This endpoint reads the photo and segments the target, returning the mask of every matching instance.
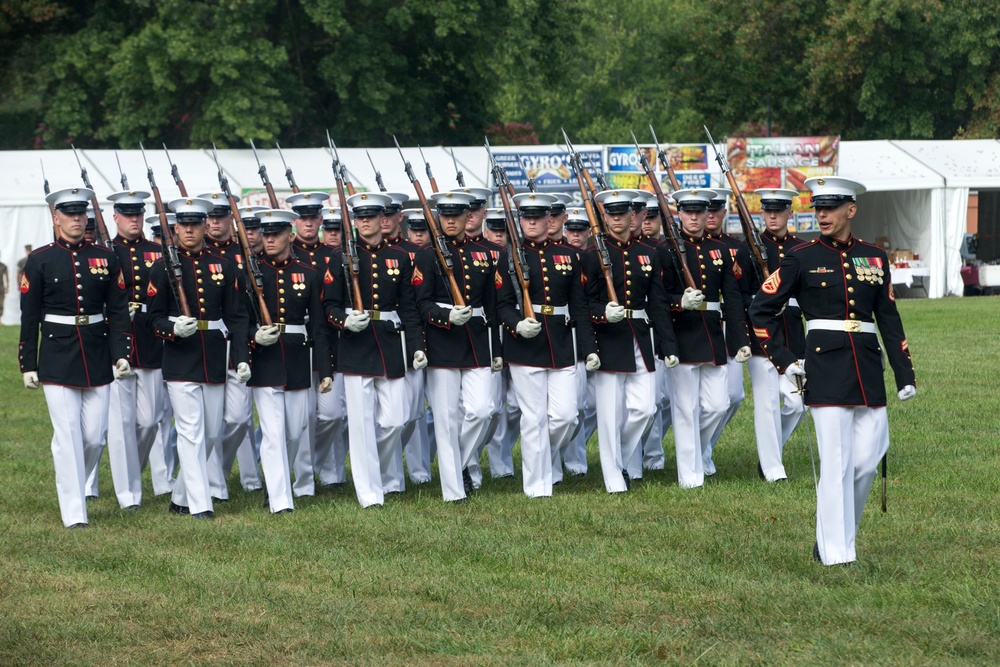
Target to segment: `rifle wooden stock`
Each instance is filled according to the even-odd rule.
[[[529,281],[526,277],[522,263],[523,251],[517,219],[514,213],[508,196],[513,188],[504,174],[505,185],[498,184],[499,192],[506,221],[510,260],[513,266],[516,279],[520,286],[522,301],[522,313],[525,318],[536,319],[529,291]],[[494,180],[498,180],[497,170],[502,171],[502,167],[494,162]]]
[[[466,305],[464,297],[454,277],[453,267],[449,263],[445,255],[442,246],[445,242],[437,220],[434,216],[421,185],[415,177],[411,182],[420,201],[422,210],[433,238],[432,245],[439,264],[444,272],[452,297],[454,307],[462,307]]]
[[[271,208],[275,209],[279,208],[279,202],[272,184],[269,180],[264,182],[265,188],[269,199],[269,203]]]
[[[177,258],[175,245],[159,190],[155,183],[151,180],[151,187],[156,209],[158,213],[161,230],[161,245],[167,276],[173,287],[173,292],[178,304],[179,313],[187,318],[192,316],[189,304],[183,287],[182,272],[179,265],[173,263]],[[149,172],[151,178],[151,170]]]
[[[103,245],[109,248],[111,247],[111,239],[102,213],[99,207],[97,198],[96,195],[90,199],[94,210],[96,225],[99,237]]]
[[[683,245],[683,239],[679,240],[672,230],[674,223],[669,213],[668,203],[654,171],[645,156],[636,144],[642,167],[657,199],[662,223],[665,227],[666,237],[671,244],[680,265],[681,275],[688,288],[698,289],[686,261],[686,251]]]
[[[435,178],[430,176],[429,180],[430,186],[432,190],[432,193],[438,193],[439,189]]]
[[[256,258],[247,236],[238,205],[227,186],[225,189],[227,194],[231,213],[233,217],[234,227],[244,254],[244,268],[258,305],[262,326],[271,326],[273,322],[265,301],[262,285],[259,281],[261,277],[256,262]]]
[[[731,170],[727,170],[726,175],[728,183],[734,194],[740,219],[748,245],[761,274],[761,282],[767,279],[770,274],[765,256],[761,251],[762,242],[759,232],[754,223],[744,198],[733,175]]]
[[[359,312],[364,310],[360,289],[358,274],[358,267],[355,263],[356,258],[356,250],[353,246],[354,240],[354,229],[346,199],[343,179],[334,171],[342,222],[344,230],[342,234],[342,247],[344,254],[348,259],[348,271],[351,283],[353,308]],[[349,183],[348,189],[353,190]]]
[[[592,235],[595,240],[608,295],[608,299],[621,304],[614,285],[610,262],[604,242],[604,233],[597,213],[592,195],[588,188],[593,189],[593,181],[582,165],[582,161],[577,154],[574,160],[574,164],[579,188],[590,225]],[[599,204],[602,219],[603,217],[603,206]]]

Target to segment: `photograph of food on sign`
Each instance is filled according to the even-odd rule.
[[[768,188],[785,188],[795,190],[800,193],[793,203],[795,232],[811,231],[814,227],[815,217],[809,206],[810,193],[804,186],[805,181],[811,177],[837,174],[840,136],[813,136],[809,137],[774,137],[764,138],[731,137],[727,139],[727,154],[734,175],[751,213],[756,214],[761,212],[760,197],[753,192],[757,189]]]

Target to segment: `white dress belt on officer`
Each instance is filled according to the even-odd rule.
[[[224,335],[228,335],[228,330],[222,319],[212,320],[199,320],[197,322],[197,330],[201,331],[210,330],[217,330],[222,331]],[[176,322],[178,318],[174,316],[170,316],[168,319],[172,322]]]
[[[47,322],[66,325],[77,326],[86,326],[99,323],[104,321],[104,314],[78,315],[65,315],[45,314],[43,319]]]
[[[838,331],[850,333],[868,333],[873,334],[877,333],[876,326],[873,322],[863,322],[855,320],[811,319],[806,322],[806,333],[816,330]]]

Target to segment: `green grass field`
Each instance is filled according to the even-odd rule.
[[[900,301],[917,372],[919,396],[904,405],[891,399],[888,513],[879,512],[876,483],[859,533],[857,564],[826,569],[812,561],[815,500],[806,428],[798,429],[784,454],[791,483],[774,486],[758,481],[748,399],[716,449],[719,473],[700,490],[679,490],[668,446],[668,471],[648,475],[626,495],[605,494],[593,440],[588,477],[566,481],[551,499],[528,500],[516,480],[488,481],[469,504],[444,505],[437,483],[393,498],[382,509],[360,510],[351,487],[297,503],[296,513],[275,518],[262,508],[260,493],[244,493],[231,481],[232,502],[218,506],[214,523],[167,514],[167,497],[153,497],[147,477],[142,511],[129,515],[116,507],[106,455],[101,465],[101,497],[90,505],[90,530],[66,531],[60,523],[49,444],[51,431],[42,393],[23,390],[16,363],[17,330],[0,331],[0,665],[41,664],[646,664],[999,664],[1000,656],[998,471],[1000,356],[1000,298]]]

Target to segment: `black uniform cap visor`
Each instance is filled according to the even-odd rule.
[[[56,210],[67,214],[80,213],[86,212],[88,207],[88,203],[75,201],[76,202],[66,202],[55,206]]]
[[[836,208],[847,203],[855,203],[853,197],[849,195],[820,195],[811,198],[811,208]]]

